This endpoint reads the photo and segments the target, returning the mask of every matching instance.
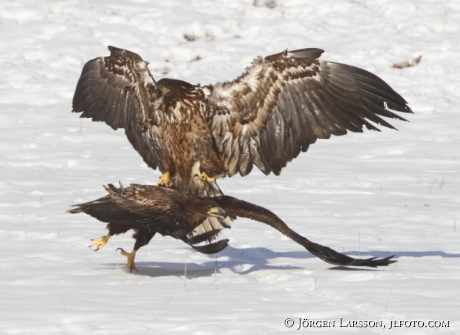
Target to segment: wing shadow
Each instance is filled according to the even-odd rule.
[[[282,266],[269,264],[269,260],[279,258],[308,259],[317,258],[306,251],[297,251],[277,252],[263,247],[255,248],[239,248],[229,247],[217,254],[217,269],[216,266],[216,257],[212,255],[209,256],[209,260],[200,264],[192,262],[187,262],[187,278],[192,279],[212,276],[215,272],[220,273],[222,269],[227,269],[237,274],[244,275],[263,270],[279,270],[308,269],[308,267],[304,268],[290,265]],[[136,262],[139,272],[133,272],[133,275],[147,276],[152,277],[161,277],[170,276],[183,277],[185,272],[185,263],[171,262]],[[367,257],[371,256],[382,258],[394,253],[396,259],[400,257],[416,257],[439,256],[445,258],[460,258],[460,254],[451,254],[440,251],[426,251],[412,252],[402,251],[398,252],[390,251],[348,251],[343,253],[350,256]],[[323,262],[324,270],[347,271],[378,271],[378,269],[370,268],[358,268],[342,266],[333,266],[320,260],[319,268]],[[118,267],[125,263],[111,263],[106,265],[112,267]],[[192,249],[190,252],[195,253]]]
[[[241,248],[229,247],[217,254],[217,269],[216,266],[216,257],[212,255],[209,256],[209,260],[200,264],[193,262],[187,262],[187,278],[199,278],[212,276],[215,272],[220,273],[222,269],[227,269],[237,274],[244,275],[263,270],[278,270],[309,269],[296,266],[292,266],[288,264],[284,266],[269,264],[270,260],[279,258],[306,259],[317,258],[306,251],[297,251],[277,252],[263,247],[255,248]],[[153,261],[151,262],[136,262],[139,272],[133,272],[134,275],[154,277],[174,276],[183,278],[185,270],[185,262],[159,262]],[[445,258],[460,258],[460,254],[450,254],[440,251],[427,251],[411,252],[403,251],[399,252],[387,251],[348,251],[343,253],[350,256],[367,257],[372,256],[382,258],[394,253],[395,258],[404,257],[415,257],[438,256]],[[378,271],[378,269],[370,268],[359,268],[340,266],[332,266],[319,260],[318,268],[324,265],[324,270],[347,271]],[[117,267],[125,263],[112,263],[106,265],[112,267]],[[190,252],[195,253],[192,249]],[[317,269],[316,264],[314,269]]]

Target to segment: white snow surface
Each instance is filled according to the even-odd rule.
[[[311,1],[294,0],[176,1],[0,0],[0,207],[0,334],[274,334],[297,331],[300,319],[337,322],[333,328],[300,328],[297,333],[420,334],[460,334],[460,80],[460,2],[453,0],[333,0]],[[380,76],[408,101],[415,114],[405,116],[410,122],[390,121],[398,130],[385,129],[320,140],[287,166],[280,176],[265,176],[258,170],[245,177],[235,176],[218,182],[224,193],[267,207],[283,219],[290,227],[307,238],[354,257],[397,255],[397,264],[377,269],[337,268],[320,260],[267,225],[240,218],[220,238],[230,238],[230,246],[217,255],[202,255],[173,238],[157,236],[136,254],[138,273],[128,273],[125,258],[115,251],[118,246],[130,251],[134,243],[130,234],[115,237],[97,253],[88,248],[91,238],[106,235],[105,224],[83,214],[66,214],[71,205],[104,196],[103,184],[119,182],[153,184],[161,174],[148,168],[121,132],[71,113],[71,99],[84,63],[92,58],[108,55],[107,44],[138,52],[147,61],[154,78],[170,77],[203,84],[235,79],[257,55],[264,56],[286,50],[316,47],[326,51],[320,58],[361,67]],[[339,327],[340,321],[382,321],[386,328]],[[394,70],[391,65],[421,56],[423,61],[415,67]],[[425,322],[426,327],[388,328],[397,320]],[[427,321],[449,321],[449,327],[430,328]],[[293,317],[295,325],[288,329],[283,320]]]

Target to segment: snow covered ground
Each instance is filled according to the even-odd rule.
[[[297,331],[300,319],[336,322],[333,328],[314,328],[305,321],[297,332],[380,334],[460,334],[460,80],[460,2],[453,0],[332,0],[146,1],[4,0],[0,2],[0,247],[0,334],[274,334]],[[91,238],[105,235],[105,225],[87,216],[66,214],[70,205],[103,196],[102,184],[118,182],[156,183],[160,172],[148,169],[120,131],[114,132],[103,123],[95,123],[71,113],[71,99],[84,62],[95,57],[108,55],[107,44],[135,51],[150,62],[150,70],[157,79],[165,76],[203,84],[235,78],[258,55],[266,55],[290,48],[318,47],[327,50],[321,58],[362,67],[382,77],[409,102],[415,114],[406,116],[411,122],[392,121],[399,131],[366,132],[320,141],[286,167],[281,176],[265,176],[257,170],[244,178],[236,176],[219,182],[225,193],[270,208],[295,230],[315,242],[356,257],[397,255],[398,264],[378,269],[338,269],[318,259],[268,226],[240,218],[223,236],[230,239],[230,247],[216,256],[201,255],[177,240],[159,236],[137,254],[138,274],[125,271],[125,258],[114,251],[118,246],[130,250],[134,243],[129,234],[112,239],[106,247],[96,253],[87,247]],[[387,327],[339,327],[351,321],[378,321]],[[419,66],[395,70],[391,65],[423,55]],[[391,321],[424,321],[426,327],[392,327]],[[434,320],[449,321],[448,327],[434,328]],[[291,329],[284,325],[287,317],[295,320]]]

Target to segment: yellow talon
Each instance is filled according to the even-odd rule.
[[[129,253],[125,251],[121,248],[118,248],[117,251],[120,250],[121,250],[121,255],[126,256],[128,260],[127,261],[127,267],[132,273],[132,270],[138,271],[138,270],[135,265],[134,261],[136,252],[138,251],[134,250],[130,253]]]
[[[203,172],[199,175],[195,175],[195,178],[201,181],[200,187],[203,188],[204,188],[204,182],[211,183],[215,181],[215,178],[212,178],[208,176],[205,172]]]
[[[95,251],[99,250],[100,249],[106,245],[108,241],[112,236],[111,235],[107,235],[99,238],[96,238],[92,239],[93,243],[91,243],[89,247],[96,247]]]
[[[205,187],[205,183],[211,183],[215,181],[215,178],[212,178],[208,176],[205,172],[203,172],[199,175],[195,175],[195,178],[201,181],[200,186],[200,188],[204,188]]]
[[[173,186],[172,185],[172,183],[170,179],[170,174],[169,172],[165,172],[160,178],[156,185],[158,186],[163,185],[169,187]]]

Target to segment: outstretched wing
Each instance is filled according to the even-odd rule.
[[[326,139],[333,135],[345,135],[347,131],[362,132],[364,126],[373,130],[379,130],[373,123],[392,128],[382,117],[405,120],[390,110],[408,113],[412,112],[405,100],[380,78],[364,70],[348,65],[318,60],[323,51],[319,49],[305,49],[293,51],[287,51],[264,58],[257,58],[244,74],[231,82],[219,83],[207,87],[210,91],[207,118],[218,148],[221,158],[227,166],[229,175],[250,173],[254,164],[265,174],[272,172],[278,175],[283,167],[301,152],[307,151],[308,147],[318,139]]]
[[[109,46],[111,56],[98,58],[88,61],[84,66],[73,97],[73,112],[82,113],[81,117],[90,118],[94,121],[103,121],[114,129],[123,128],[130,142],[143,158],[146,163],[153,169],[158,167],[162,172],[162,145],[160,124],[161,114],[154,107],[156,96],[156,87],[155,82],[148,69],[148,63],[135,53],[125,50]]]
[[[288,227],[280,218],[270,211],[262,207],[228,196],[219,196],[212,199],[221,207],[226,210],[228,215],[234,219],[239,216],[258,221],[269,225],[282,233],[305,248],[311,253],[322,260],[331,264],[343,266],[363,266],[372,267],[385,266],[397,262],[391,258],[395,256],[391,256],[381,259],[374,257],[363,259],[356,259],[335,251],[328,247],[317,244],[300,235]]]

